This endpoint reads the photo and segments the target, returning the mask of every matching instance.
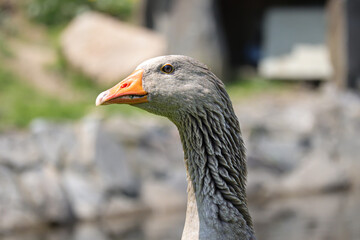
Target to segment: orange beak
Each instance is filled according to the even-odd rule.
[[[143,89],[142,84],[142,77],[144,72],[143,68],[135,71],[133,73],[113,87],[99,94],[96,100],[96,106],[102,105],[115,104],[135,104],[148,102],[147,97],[147,92]]]

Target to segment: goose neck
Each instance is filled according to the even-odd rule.
[[[223,237],[227,234],[231,234],[238,237],[234,239],[250,239],[253,234],[252,222],[248,211],[245,191],[246,175],[245,149],[241,136],[238,121],[232,110],[206,111],[197,108],[196,114],[184,114],[181,122],[178,126],[182,141],[185,157],[185,161],[188,177],[188,198],[187,223],[188,221],[188,216],[198,217],[199,221],[199,233],[200,239],[206,238],[211,239],[218,234]],[[194,202],[196,202],[196,207],[194,207]],[[230,235],[228,239],[233,239]],[[184,233],[187,226],[185,225]]]

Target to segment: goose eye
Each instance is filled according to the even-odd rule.
[[[161,71],[168,74],[172,73],[174,71],[174,67],[170,64],[166,64],[161,67]]]

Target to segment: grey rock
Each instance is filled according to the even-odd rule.
[[[138,214],[142,214],[148,212],[149,212],[150,209],[146,206],[145,207],[144,203],[141,198],[131,198],[126,196],[120,195],[115,195],[117,196],[112,196],[107,198],[106,203],[102,204],[101,215],[102,219],[111,218],[131,216]]]
[[[89,117],[85,117],[84,119],[73,126],[74,128],[75,135],[74,137],[76,141],[76,151],[73,157],[66,160],[65,167],[68,169],[75,169],[83,172],[88,171],[95,169],[96,165],[95,161],[96,147],[96,141],[98,129],[100,124],[100,120],[95,118]]]
[[[356,95],[349,92],[347,93],[339,93],[330,91],[323,97],[327,104],[318,112],[318,118],[319,120],[317,125],[318,131],[314,133],[314,141],[317,148],[325,148],[330,150],[329,153],[332,159],[343,161],[346,161],[357,166],[358,160],[357,156],[360,154],[360,142],[355,140],[358,136],[360,131],[360,125],[358,119],[360,119],[360,98]]]
[[[290,171],[298,166],[298,165],[310,150],[312,142],[312,136],[315,128],[316,120],[315,114],[316,110],[313,99],[310,98],[302,101],[291,101],[291,104],[286,104],[287,100],[273,99],[263,99],[263,101],[256,102],[249,105],[241,105],[236,107],[240,122],[242,127],[246,145],[248,150],[249,162],[250,168],[253,164],[251,159],[257,159],[265,166],[271,165],[282,172]]]
[[[41,235],[34,239],[39,239],[43,238],[49,240],[57,240],[72,239],[73,232],[72,229],[62,228],[54,228],[56,229],[51,229],[51,230],[44,233],[41,233]],[[23,238],[18,238],[21,239]],[[29,235],[28,233],[27,235]]]
[[[182,234],[183,230],[184,221],[185,215],[184,217],[185,210],[181,210],[180,212],[174,212],[161,214],[151,215],[148,218],[144,223],[144,235],[145,235],[144,239],[152,240],[156,240],[163,239],[161,240],[172,239],[181,239]]]
[[[113,118],[105,122],[106,130],[115,134],[117,141],[122,143],[124,147],[123,149],[128,157],[126,160],[140,179],[142,183],[140,196],[140,199],[145,206],[155,211],[168,211],[185,207],[186,199],[186,178],[183,160],[183,153],[178,132],[175,126],[171,125],[167,122],[151,117],[136,117],[122,118]]]
[[[50,164],[61,168],[69,158],[75,158],[75,156],[78,146],[72,126],[68,124],[56,124],[46,120],[42,119],[36,119],[31,123],[30,128],[31,133],[33,138],[33,142],[38,148],[39,153],[42,160],[46,164]]]
[[[279,196],[317,194],[326,192],[343,191],[359,184],[358,172],[360,171],[358,160],[360,145],[359,141],[354,141],[360,131],[358,120],[360,116],[360,99],[354,94],[335,91],[330,88],[326,88],[316,96],[298,96],[298,100],[292,100],[287,104],[287,98],[279,101],[279,98],[267,99],[257,102],[253,102],[252,105],[237,106],[248,152],[249,180],[249,195],[273,197]]]
[[[22,233],[18,231],[18,232],[9,234],[5,234],[5,236],[2,236],[1,240],[20,240],[18,239],[25,240],[38,240],[39,238],[40,237],[35,235],[37,234]]]
[[[301,140],[299,136],[286,136],[286,134],[271,133],[271,135],[258,136],[258,139],[251,138],[248,140],[252,143],[249,146],[249,155],[255,158],[266,160],[267,164],[276,165],[278,169],[283,172],[288,171],[296,167],[297,165],[305,155],[307,152],[307,147],[301,144]]]
[[[349,194],[342,194],[333,194],[309,196],[303,197],[281,198],[271,202],[265,206],[265,210],[258,216],[256,211],[253,211],[253,216],[256,221],[255,227],[257,230],[257,238],[273,240],[286,240],[290,239],[294,240],[309,239],[326,239],[330,238],[335,239],[356,239],[358,235],[359,230],[355,222],[358,222],[359,208],[353,206],[354,202],[359,201],[359,194],[355,193]],[[291,235],[288,235],[289,231],[291,231]],[[346,209],[352,212],[344,211]]]
[[[143,239],[143,227],[142,229],[143,222],[147,221],[148,215],[146,214],[131,214],[133,215],[128,215],[124,217],[109,217],[101,219],[100,224],[103,231],[107,233],[108,236],[115,236],[116,239],[122,239],[126,240],[137,239]]]
[[[40,163],[40,157],[38,148],[36,144],[32,140],[29,134],[25,133],[10,133],[5,135],[0,135],[0,164],[9,166],[18,170],[22,170],[28,168]]]
[[[121,143],[117,142],[114,138],[114,134],[110,130],[106,130],[103,123],[101,120],[93,117],[89,117],[84,119],[78,127],[79,140],[81,153],[79,159],[71,163],[86,171],[96,172],[101,180],[105,191],[110,194],[118,192],[126,194],[134,195],[138,194],[139,188],[139,183],[135,176],[127,160],[127,154],[124,150]]]
[[[147,179],[142,188],[142,200],[148,207],[156,212],[167,212],[172,211],[176,209],[186,209],[186,203],[187,195],[185,189],[181,189],[174,187],[170,182],[153,179]]]
[[[105,123],[106,131],[114,133],[114,139],[123,145],[123,149],[126,154],[127,158],[124,159],[137,175],[144,180],[150,177],[171,177],[172,174],[169,174],[169,169],[180,170],[185,174],[183,159],[183,153],[177,129],[170,123],[159,118],[147,117],[146,118],[142,117],[116,118],[111,119]]]
[[[121,145],[117,144],[113,139],[110,133],[102,130],[102,128],[99,128],[97,133],[95,151],[95,159],[99,173],[104,182],[107,191],[120,191],[125,192],[132,195],[137,194],[139,186],[137,186],[137,182],[129,166],[125,160],[126,154]]]
[[[247,187],[246,191],[247,193],[247,197],[251,203],[260,202],[266,201],[270,194],[268,187],[277,184],[279,180],[279,175],[266,169],[250,169],[252,170],[248,172],[247,183]]]
[[[0,217],[0,232],[3,232],[26,227],[37,225],[41,221],[26,205],[16,183],[16,177],[6,168],[0,166]]]
[[[26,206],[30,207],[37,216],[43,221],[55,223],[65,223],[71,220],[73,216],[70,208],[70,204],[67,199],[62,189],[60,178],[59,174],[55,168],[48,165],[47,165],[24,172],[24,173],[19,176],[19,187],[23,195],[23,199],[26,203]]]
[[[93,224],[89,223],[85,223],[80,225],[76,228],[74,236],[74,240],[107,240],[109,239],[98,227]]]
[[[62,181],[63,181],[64,190],[69,200],[76,217],[82,220],[87,220],[94,219],[99,216],[100,212],[99,211],[104,199],[104,189],[101,183],[101,179],[97,175],[83,174],[77,172],[71,171],[66,171],[63,175]]]
[[[352,179],[349,173],[349,165],[339,162],[333,161],[321,151],[316,154],[307,157],[306,162],[303,162],[298,168],[282,178],[282,179],[273,186],[274,195],[303,195],[336,191],[340,190],[349,189],[352,183]]]

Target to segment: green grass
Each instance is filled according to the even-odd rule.
[[[242,79],[238,79],[226,85],[226,89],[228,93],[233,100],[239,100],[247,98],[253,96],[270,92],[280,92],[291,87],[291,84],[281,81],[273,80],[269,80],[257,77],[251,77],[253,78]]]
[[[0,56],[3,57],[13,57],[13,54],[8,45],[6,41],[5,40],[4,34],[1,31],[0,33]],[[1,25],[0,27],[1,29]]]
[[[24,127],[35,118],[43,117],[41,118],[62,119],[75,119],[79,118],[85,114],[89,108],[89,104],[83,101],[75,102],[65,102],[48,95],[37,90],[20,80],[13,74],[0,67],[0,130],[3,130],[7,128]]]
[[[96,11],[102,12],[113,16],[118,18],[122,20],[129,20],[134,12],[136,5],[138,1],[136,0],[29,0],[22,4],[25,9],[27,14],[30,18],[35,20],[40,23],[44,24],[48,26],[53,26],[65,24],[80,13],[91,10]]]

